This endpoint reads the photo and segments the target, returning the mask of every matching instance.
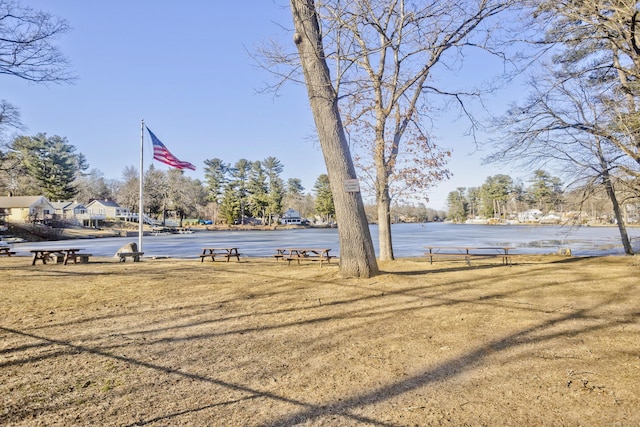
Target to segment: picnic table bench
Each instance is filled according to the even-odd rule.
[[[117,255],[115,256],[119,257],[119,261],[122,262],[126,262],[127,257],[128,258],[132,258],[133,262],[139,262],[144,252],[129,251],[129,252],[122,251],[115,254]]]
[[[425,248],[429,251],[424,253],[429,259],[432,265],[434,258],[463,258],[470,267],[472,258],[478,259],[483,258],[502,258],[502,265],[512,265],[512,259],[515,255],[509,252],[516,248],[501,246],[486,246],[482,247],[462,246],[426,246]]]
[[[6,246],[0,246],[0,256],[5,256],[9,257],[16,254],[16,252],[10,250],[10,247]]]
[[[200,256],[199,254],[202,263],[206,257],[211,257],[212,262],[214,262],[216,256],[225,258],[228,263],[231,257],[235,257],[238,262],[241,255],[236,247],[204,247]]]
[[[79,262],[82,263],[87,263],[89,262],[89,258],[94,255],[87,253],[78,253],[80,252],[74,250],[72,251],[65,251],[65,255],[63,260],[63,264],[66,265],[69,261],[73,261],[74,264]]]
[[[278,260],[282,259],[288,261],[288,265],[290,265],[291,261],[297,261],[298,265],[302,261],[319,261],[321,267],[324,262],[330,263],[332,257],[329,253],[331,249],[325,248],[277,248],[274,257]]]

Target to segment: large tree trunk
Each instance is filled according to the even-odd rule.
[[[374,156],[374,160],[376,172],[375,184],[378,226],[378,231],[379,253],[380,260],[389,261],[394,259],[391,228],[391,213],[390,209],[391,203],[391,197],[389,189],[389,171],[387,161],[384,155],[385,150],[384,133],[384,120],[379,116],[376,132],[376,153]],[[395,136],[399,139],[399,135]]]
[[[634,251],[630,242],[620,207],[618,200],[613,187],[609,173],[605,170],[603,179],[606,190],[613,207],[614,213],[621,238],[624,250],[626,255],[634,255]]]
[[[379,238],[378,236],[379,246],[379,256],[381,260],[389,261],[394,259],[392,242],[391,223],[391,217],[390,210],[391,200],[387,186],[377,191],[377,198],[376,202],[377,206],[378,228]]]
[[[337,96],[331,81],[325,58],[315,7],[313,0],[291,0],[292,15],[296,32],[294,37],[305,78],[308,95],[326,165],[335,207],[340,244],[340,272],[342,276],[367,278],[378,274],[378,269],[370,233],[360,193],[348,193],[345,189],[345,180],[357,178],[342,124],[337,103]]]
[[[624,249],[626,255],[633,255],[634,253],[632,246],[630,242],[620,207],[611,178],[609,171],[610,166],[603,153],[600,142],[598,140],[597,147],[597,154],[602,172],[602,178],[608,196],[611,202]]]

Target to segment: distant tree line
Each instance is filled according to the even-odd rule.
[[[305,189],[298,178],[290,178],[286,181],[281,177],[284,167],[276,157],[269,157],[261,161],[239,160],[232,165],[217,158],[205,160],[205,182],[185,176],[181,170],[175,169],[164,171],[151,166],[144,174],[144,202],[145,212],[155,217],[164,217],[169,214],[178,219],[191,218],[206,218],[218,223],[236,224],[249,223],[273,224],[288,207],[297,210],[303,217],[318,216],[328,221],[335,213],[328,177],[325,173],[318,177],[313,189],[314,195],[304,193]],[[86,203],[94,199],[111,199],[135,212],[139,211],[139,171],[133,166],[126,167],[120,180],[105,179],[100,171],[95,169],[90,170],[85,156],[63,137],[38,134],[32,137],[20,135],[8,143],[0,161],[0,192],[14,196],[27,195],[44,195],[51,201],[74,200]]]
[[[535,171],[526,184],[507,175],[501,174],[487,177],[484,183],[478,187],[461,187],[449,193],[447,199],[447,219],[456,222],[464,222],[469,219],[478,218],[493,218],[501,220],[516,219],[518,214],[533,209],[539,210],[542,214],[554,213],[580,212],[584,220],[614,223],[615,218],[611,204],[604,187],[575,188],[567,191],[561,179],[541,169]],[[630,198],[630,204],[625,205],[625,213],[623,217],[625,222],[638,222],[638,208]]]
[[[290,178],[285,182],[281,177],[284,167],[276,157],[268,157],[261,161],[252,161],[242,158],[232,165],[218,158],[205,160],[205,184],[208,209],[215,221],[222,221],[230,224],[241,223],[259,219],[261,224],[269,225],[273,223],[275,218],[281,217],[285,209],[292,208],[300,212],[304,216],[314,214],[327,217],[334,213],[332,196],[328,184],[328,177],[324,174],[319,176],[314,187],[315,199],[312,203],[303,192],[305,190],[300,179]]]
[[[447,202],[448,208],[448,219],[457,222],[463,222],[468,219],[479,217],[507,219],[508,215],[534,208],[544,212],[562,209],[563,197],[562,183],[558,177],[554,177],[542,170],[536,170],[529,186],[525,187],[522,182],[518,182],[508,175],[502,174],[487,177],[484,183],[479,187],[465,188],[461,187],[448,194]]]

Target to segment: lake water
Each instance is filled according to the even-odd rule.
[[[398,224],[391,226],[395,257],[422,257],[425,245],[456,246],[507,246],[519,248],[513,253],[553,253],[562,248],[570,248],[575,256],[623,254],[618,229],[614,227],[575,227],[553,226],[484,225],[433,223],[418,224]],[[204,246],[226,247],[238,247],[244,256],[255,257],[270,257],[278,247],[322,247],[331,248],[331,255],[339,256],[338,229],[292,229],[272,231],[197,231],[193,234],[145,236],[143,243],[145,256],[168,256],[176,258],[196,258]],[[129,242],[137,242],[137,237],[108,238],[69,240],[59,242],[21,243],[12,245],[19,255],[29,255],[28,250],[42,248],[79,247],[96,256],[112,256],[120,247]],[[640,228],[628,228],[635,251],[640,251]],[[378,253],[377,226],[372,225],[371,230],[376,253]]]

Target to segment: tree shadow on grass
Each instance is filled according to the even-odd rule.
[[[98,348],[75,344],[17,330],[12,328],[0,327],[3,332],[41,341],[67,349],[60,352],[73,354],[86,353],[121,361],[135,366],[142,367],[200,382],[212,384],[232,391],[241,393],[242,397],[193,408],[144,420],[139,420],[129,425],[142,425],[169,420],[176,417],[242,401],[260,398],[289,404],[300,409],[289,414],[269,421],[262,425],[275,426],[290,426],[331,415],[344,417],[356,423],[366,423],[378,426],[391,426],[395,424],[351,412],[360,408],[377,404],[422,387],[456,377],[482,364],[487,355],[494,352],[550,340],[564,335],[583,333],[637,322],[640,317],[640,311],[632,313],[628,319],[605,322],[587,327],[577,328],[569,332],[544,332],[564,323],[593,318],[589,313],[594,308],[578,310],[488,342],[481,346],[460,356],[444,360],[434,367],[392,384],[351,397],[323,404],[312,404],[299,399],[294,399],[273,393],[218,379],[191,373],[178,369],[134,359]]]
[[[357,413],[361,408],[376,405],[417,389],[459,376],[481,365],[488,354],[547,341],[558,337],[577,334],[637,322],[640,312],[632,312],[625,318],[608,319],[593,325],[579,327],[577,320],[594,320],[592,312],[607,305],[604,301],[598,306],[574,310],[489,341],[458,356],[445,359],[433,367],[406,378],[378,388],[364,391],[354,396],[319,404],[310,403],[303,398],[294,398],[242,384],[145,361],[123,355],[119,349],[102,346],[75,344],[69,340],[62,340],[13,328],[0,327],[3,332],[39,341],[35,344],[19,346],[13,349],[18,352],[34,347],[39,348],[45,344],[59,349],[43,356],[50,357],[87,353],[207,384],[212,384],[241,395],[237,398],[221,399],[221,401],[138,420],[130,425],[140,425],[167,422],[189,414],[194,414],[219,407],[257,399],[283,403],[291,407],[288,413],[275,416],[262,425],[289,426],[330,416],[341,416],[355,423],[364,423],[380,426],[390,426],[395,424]],[[223,333],[240,335],[251,332],[263,332],[299,325],[321,324],[335,319],[336,315],[322,316],[322,306],[308,304],[301,307],[238,314],[234,318],[266,316],[289,311],[312,312],[307,318],[284,324],[273,318],[269,324],[250,325],[225,331],[212,331],[203,335],[190,334],[180,336],[179,331],[201,323],[190,321],[164,328],[140,328],[137,332],[145,333],[175,330],[177,338],[159,338],[146,344],[152,345],[166,339],[186,341],[220,337]],[[421,299],[432,302],[430,307],[475,303],[485,304],[494,299],[496,304],[505,304],[502,300],[509,292],[483,292],[476,300],[456,298],[453,294],[458,290],[474,286],[471,280],[465,284],[446,283],[435,286],[416,286],[393,290],[385,289],[386,296],[400,296]],[[369,317],[387,315],[426,309],[425,307],[409,306],[405,300],[386,300],[381,297],[380,290],[371,285],[363,295],[337,299],[328,303],[333,306],[344,306],[343,317],[360,317],[364,322]],[[509,291],[513,293],[528,289],[543,288],[554,284],[528,284]],[[42,356],[29,359],[12,360],[12,365],[42,361]],[[398,276],[420,274],[416,272],[389,272]],[[560,324],[568,327],[569,331],[553,332]],[[377,298],[381,298],[374,307],[367,307],[367,303]],[[203,320],[214,324],[231,318]],[[426,289],[430,290],[429,294],[415,294]],[[340,284],[336,286],[351,286]]]

